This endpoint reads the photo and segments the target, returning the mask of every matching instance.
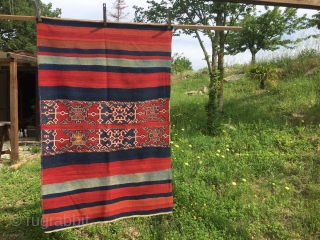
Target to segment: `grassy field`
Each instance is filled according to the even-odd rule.
[[[277,66],[283,69],[283,78],[276,84],[267,84],[266,91],[260,91],[257,82],[245,78],[238,81],[225,83],[224,111],[220,118],[221,130],[216,137],[207,136],[205,129],[206,114],[205,113],[206,95],[187,96],[184,92],[201,89],[202,85],[208,85],[208,75],[191,73],[187,79],[177,80],[172,83],[171,113],[171,137],[174,207],[174,214],[152,217],[127,219],[108,224],[97,224],[86,227],[72,229],[45,235],[40,225],[41,213],[41,204],[40,159],[25,164],[17,169],[12,169],[5,165],[0,171],[0,239],[161,239],[293,239],[320,239],[320,94],[320,63],[319,56],[314,55],[301,57],[300,66],[297,59],[287,59],[276,62]],[[319,66],[310,76],[303,75],[309,70]],[[241,65],[238,70],[243,72]]]

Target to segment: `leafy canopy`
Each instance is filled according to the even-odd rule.
[[[32,21],[1,20],[0,21],[0,51],[11,52],[21,50],[33,52],[36,52],[37,49],[36,44],[36,23]],[[35,16],[35,11],[31,0],[0,0],[0,14],[13,15],[20,15]],[[58,8],[54,10],[52,8],[52,4],[43,4],[40,0],[39,2],[42,16],[53,17],[60,17],[61,13],[61,9]]]
[[[245,14],[239,25],[243,27],[242,32],[230,32],[230,36],[225,43],[229,44],[226,48],[228,54],[233,55],[245,51],[249,49],[252,55],[252,63],[255,63],[255,55],[261,50],[269,50],[273,51],[279,49],[281,46],[288,47],[295,42],[289,39],[284,39],[284,34],[290,35],[296,31],[305,27],[306,25],[306,15],[299,17],[297,15],[297,9],[287,8],[282,11],[278,6],[271,9],[269,7],[265,7],[265,13],[258,12],[254,9],[255,11]],[[260,15],[256,14],[260,13]]]

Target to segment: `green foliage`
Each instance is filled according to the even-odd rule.
[[[297,15],[297,9],[287,8],[282,11],[278,6],[271,9],[265,6],[266,12],[258,14],[255,8],[251,11],[244,15],[243,19],[240,21],[239,25],[243,27],[243,30],[239,32],[230,32],[226,42],[228,45],[226,48],[228,54],[232,55],[250,50],[252,57],[252,64],[254,64],[256,54],[261,50],[269,50],[273,51],[278,49],[282,46],[287,47],[291,47],[294,42],[293,40],[283,39],[284,34],[289,35],[302,28],[306,27],[306,15],[299,17]]]
[[[192,70],[192,62],[182,54],[176,53],[174,53],[172,57],[171,64],[171,72],[176,74],[180,73],[180,74],[185,71]]]
[[[320,28],[320,11],[317,12],[317,13],[313,15],[311,19],[309,19],[309,26],[312,27],[316,27],[314,26],[318,27],[319,30]]]
[[[0,51],[11,52],[21,50],[25,51],[36,52],[36,23],[31,21],[2,20],[0,20]],[[25,15],[34,16],[35,14],[33,5],[31,0],[16,0],[14,1],[0,0],[0,14],[13,15]],[[40,1],[41,16],[55,17],[59,17],[61,14],[61,9],[52,10],[52,3],[44,4]]]
[[[216,3],[212,3],[208,1],[188,0],[182,0],[178,1],[172,0],[163,0],[159,3],[153,0],[146,1],[149,5],[147,10],[138,6],[134,6],[135,12],[135,16],[134,21],[141,22],[149,22],[167,23],[168,6],[173,6],[172,11],[172,23],[187,24],[214,25],[218,25],[222,26],[227,25],[233,25],[242,14],[248,9],[246,4]],[[183,33],[189,35],[191,35],[197,39],[201,48],[202,49],[207,66],[209,75],[210,86],[213,87],[214,83],[216,66],[219,58],[219,67],[221,79],[223,79],[223,62],[225,38],[228,38],[228,35],[224,35],[224,33],[219,31],[203,30],[201,33],[211,41],[211,47],[208,51],[203,43],[202,37],[197,30],[184,29],[182,30],[174,30],[174,35],[178,36]],[[212,97],[219,97],[220,105],[222,110],[223,96],[223,80],[219,86],[220,94],[221,95],[209,94],[208,105],[208,118],[212,117],[215,111],[212,107],[214,106],[216,100]],[[208,123],[214,120],[208,119]],[[212,125],[207,127],[211,130]],[[218,84],[217,86],[215,91],[218,91]]]
[[[30,149],[30,151],[32,154],[36,154],[41,152],[41,148],[39,144],[33,144]]]
[[[320,53],[312,49],[305,49],[297,53],[294,57],[283,56],[280,58],[276,58],[270,61],[269,63],[275,66],[281,71],[281,75],[286,79],[291,79],[302,76],[306,75],[309,71],[314,72],[319,71],[320,69],[320,57],[319,59]],[[315,41],[314,45],[317,46],[317,44]]]
[[[211,81],[209,82],[213,83],[209,85],[209,100],[207,104],[205,105],[205,109],[207,113],[207,131],[209,135],[217,135],[220,129],[218,128],[220,127],[218,113],[219,115],[219,109],[218,96],[220,91],[219,90],[219,81],[220,73],[218,69],[216,68],[214,72],[215,73],[210,74]]]
[[[255,80],[258,80],[260,84],[260,89],[264,89],[265,87],[265,82],[268,80],[278,80],[279,76],[279,74],[276,68],[270,64],[259,64],[255,65],[252,65],[248,67],[247,72],[248,76]]]

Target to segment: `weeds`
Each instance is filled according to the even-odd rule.
[[[41,148],[39,144],[33,144],[30,148],[30,152],[33,154],[37,154],[41,152]]]

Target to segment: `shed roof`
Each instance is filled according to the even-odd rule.
[[[24,52],[19,52],[15,53],[9,52],[0,52],[0,65],[9,65],[10,62],[15,61],[19,64],[27,64],[30,66],[37,66],[37,55]]]

